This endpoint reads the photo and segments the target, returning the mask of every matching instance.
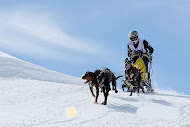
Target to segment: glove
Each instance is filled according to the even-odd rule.
[[[152,54],[150,54],[149,59],[150,63],[152,60]]]

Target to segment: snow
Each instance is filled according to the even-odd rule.
[[[18,59],[14,57],[5,53],[0,51],[0,57],[1,57],[7,58]]]
[[[135,127],[139,126],[142,127],[190,127],[190,95],[184,95],[169,91],[169,92],[156,89],[154,93],[140,93],[138,96],[135,92],[130,98],[129,93],[120,90],[117,94],[112,91],[109,93],[108,100],[108,104],[105,106],[100,103],[104,101],[103,93],[100,93],[98,104],[94,104],[94,100],[87,85],[83,83],[82,79],[51,71],[33,64],[22,61],[13,57],[4,57],[0,52],[0,120],[0,127],[26,127],[30,126],[41,127],[95,127],[99,126],[118,127],[122,126]]]
[[[81,81],[81,79],[64,74],[49,70],[39,66],[23,61],[11,56],[4,53],[0,52],[0,77],[5,78],[19,78],[28,79],[45,81],[65,83],[76,84],[80,84],[84,83]]]
[[[151,103],[147,103],[142,106],[138,108],[137,113],[139,115],[143,117],[144,118],[148,118],[155,119],[159,118],[165,120],[174,120],[178,118],[179,118],[179,112],[178,107],[164,106],[166,105],[158,104]]]

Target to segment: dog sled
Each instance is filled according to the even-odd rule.
[[[138,57],[135,63],[131,62],[133,67],[135,67],[140,70],[141,79],[140,84],[142,88],[146,87],[147,92],[153,92],[154,90],[151,85],[151,73],[153,72],[152,67],[152,59],[150,54],[144,57],[147,57],[149,61],[148,64],[148,73],[146,73],[146,67],[143,60],[143,55],[144,55],[142,51],[141,52],[140,50],[135,52],[130,56],[136,56]],[[138,86],[138,85],[137,81],[135,81],[133,86],[131,88],[131,83],[132,81],[127,78],[126,71],[127,67],[126,66],[126,62],[128,61],[132,61],[132,58],[126,58],[125,63],[125,78],[121,80],[122,86],[123,91],[125,91],[125,88],[127,88],[127,92],[131,92],[131,91],[135,92]]]

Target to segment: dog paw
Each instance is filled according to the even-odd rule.
[[[93,95],[94,98],[97,96]]]
[[[115,92],[116,93],[118,93],[117,89]]]
[[[101,104],[105,105],[108,103],[104,102]]]
[[[94,104],[98,104],[98,102],[94,102]]]

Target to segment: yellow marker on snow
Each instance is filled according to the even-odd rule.
[[[66,113],[67,117],[71,118],[75,118],[77,114],[77,111],[75,107],[70,107],[66,109]]]

